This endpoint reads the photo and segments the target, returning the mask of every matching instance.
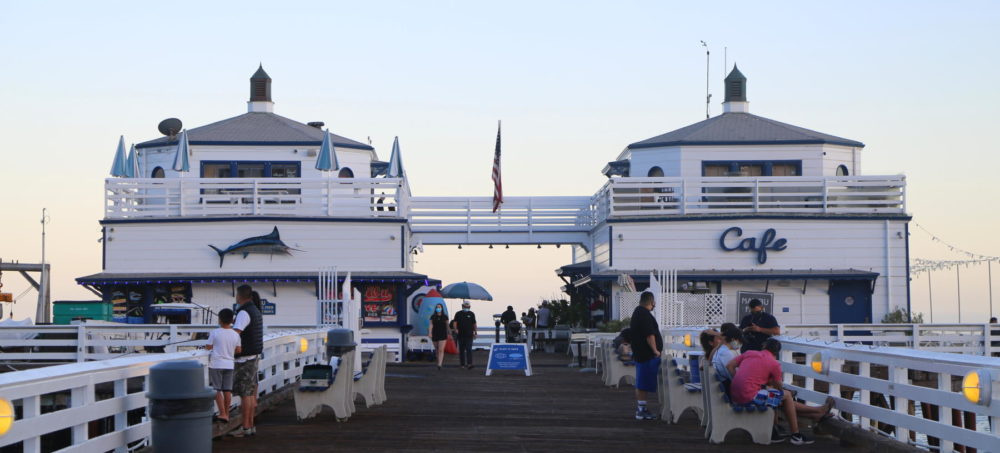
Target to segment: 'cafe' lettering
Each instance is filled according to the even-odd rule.
[[[723,250],[730,251],[740,250],[757,252],[757,263],[764,264],[767,259],[767,250],[780,251],[787,249],[787,240],[783,238],[776,239],[776,230],[772,228],[767,229],[763,234],[758,244],[757,238],[745,238],[737,242],[732,246],[727,245],[727,237],[732,236],[734,239],[742,236],[743,230],[739,227],[731,227],[723,232],[719,240],[719,244]]]

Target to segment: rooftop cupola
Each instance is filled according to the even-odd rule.
[[[746,95],[747,78],[739,71],[738,67],[734,63],[734,68],[724,80],[725,88],[725,99],[723,103],[723,107],[724,113],[735,112],[740,112],[745,113],[749,111]]]
[[[248,102],[248,112],[273,112],[273,104],[271,96],[271,82],[272,80],[264,70],[261,65],[250,79],[250,98]]]

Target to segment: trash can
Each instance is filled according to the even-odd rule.
[[[214,410],[215,391],[206,386],[204,366],[196,361],[173,361],[151,366],[148,384],[149,416],[152,421],[152,443],[155,452],[163,452],[208,453],[212,451],[212,417]]]
[[[327,335],[326,350],[328,358],[335,357],[341,357],[350,352],[354,351],[356,347],[353,337],[353,331],[349,329],[337,328],[328,330]]]

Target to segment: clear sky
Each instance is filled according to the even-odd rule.
[[[507,195],[591,195],[602,183],[601,168],[627,144],[693,123],[704,117],[705,54],[700,39],[711,45],[711,92],[722,101],[723,49],[749,79],[748,96],[753,113],[866,143],[862,161],[865,174],[907,174],[909,207],[917,222],[956,245],[983,254],[1000,255],[998,192],[993,185],[1000,162],[1000,113],[1000,2],[722,2],[712,3],[537,1],[473,2],[305,2],[294,5],[271,2],[0,2],[0,259],[39,260],[40,208],[50,210],[48,257],[53,266],[53,299],[90,298],[72,278],[100,271],[99,219],[102,215],[103,187],[119,134],[132,143],[157,137],[157,122],[174,115],[193,127],[245,112],[248,79],[261,61],[272,78],[276,113],[305,122],[321,120],[341,135],[364,141],[368,136],[385,159],[394,136],[399,135],[413,190],[418,195],[488,195],[496,119],[504,120],[504,183]],[[500,303],[525,307],[559,292],[553,269],[570,261],[568,248],[477,250],[432,247],[419,257],[418,270],[448,281],[472,280],[490,287]],[[985,268],[962,269],[963,321],[982,320],[988,310]],[[955,275],[934,273],[935,321],[957,321]],[[913,228],[912,257],[962,259]],[[927,312],[926,280],[914,281],[914,310]],[[6,273],[4,290],[19,293],[28,285],[18,275]],[[33,292],[18,305],[18,317],[33,314]]]

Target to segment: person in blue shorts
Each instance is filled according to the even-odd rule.
[[[648,394],[657,392],[658,378],[660,367],[660,359],[663,343],[658,324],[652,313],[655,306],[655,300],[652,292],[646,291],[640,295],[640,306],[635,309],[632,315],[629,330],[631,334],[629,341],[632,347],[633,358],[635,362],[636,376],[635,382],[637,406],[635,416],[636,420],[653,420],[658,417],[646,407]]]

